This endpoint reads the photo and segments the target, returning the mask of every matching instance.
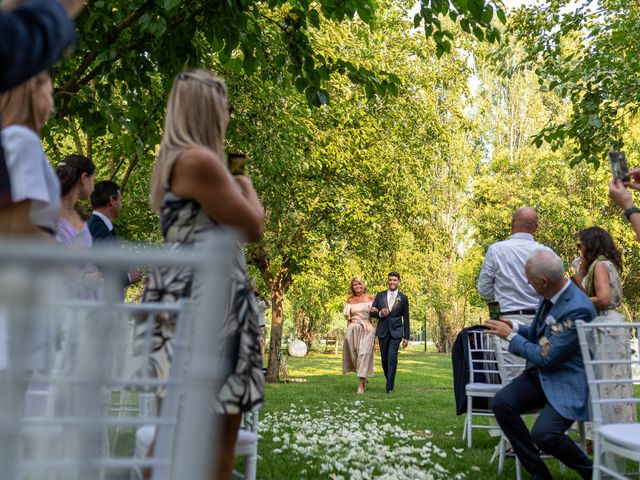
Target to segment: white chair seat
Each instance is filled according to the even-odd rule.
[[[608,442],[633,450],[640,450],[640,423],[626,424],[610,424],[604,425],[599,428],[598,433]]]
[[[465,388],[467,393],[473,392],[482,393],[482,392],[487,393],[495,394],[504,387],[500,384],[478,383],[468,383]]]
[[[249,455],[255,451],[257,451],[258,439],[258,434],[253,432],[242,429],[239,429],[238,436],[235,448],[235,456],[245,456]]]

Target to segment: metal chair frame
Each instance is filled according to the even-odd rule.
[[[235,453],[236,458],[241,456],[245,457],[244,473],[233,470],[233,476],[244,480],[255,480],[256,476],[257,468],[258,444],[259,438],[258,432],[259,428],[259,412],[244,412],[241,427],[236,444]]]
[[[467,447],[472,448],[472,429],[497,429],[495,425],[473,424],[473,417],[494,418],[493,411],[486,409],[473,409],[473,398],[492,398],[502,387],[499,378],[498,364],[495,354],[492,337],[483,330],[467,330],[467,338],[469,371],[470,381],[465,387],[465,391],[467,399],[467,410],[462,440],[467,439]],[[494,382],[482,382],[476,381],[481,374]]]
[[[627,384],[636,385],[640,384],[640,379],[634,377],[632,367],[640,365],[640,360],[631,358],[631,350],[626,359],[621,360],[609,359],[594,359],[589,343],[589,332],[599,328],[619,328],[629,330],[629,339],[633,337],[632,333],[635,332],[635,352],[640,351],[640,341],[638,334],[640,323],[622,323],[598,322],[597,318],[589,323],[581,321],[576,322],[580,346],[588,383],[593,420],[594,467],[593,480],[600,480],[603,473],[617,479],[623,480],[629,478],[609,466],[607,461],[603,463],[603,457],[608,460],[615,455],[640,463],[640,446],[634,447],[624,441],[624,437],[629,436],[636,439],[640,436],[640,423],[614,423],[604,424],[602,409],[603,405],[622,404],[631,404],[636,405],[640,403],[640,399],[634,396],[622,398],[602,398],[600,391],[601,385]],[[600,378],[596,372],[596,368],[605,365],[629,365],[631,373],[630,378]]]
[[[0,395],[6,395],[8,412],[0,412],[0,445],[10,447],[0,449],[0,462],[3,466],[3,478],[18,480],[25,478],[104,478],[106,470],[142,467],[152,467],[154,480],[177,478],[205,478],[210,472],[211,443],[216,427],[213,420],[202,422],[201,412],[209,412],[212,392],[220,380],[220,351],[215,340],[220,329],[213,311],[222,310],[226,300],[230,263],[237,244],[232,234],[216,233],[192,252],[171,252],[164,249],[139,248],[135,253],[115,248],[95,248],[91,250],[77,250],[41,243],[0,241],[0,280],[18,294],[0,291],[0,320],[6,320],[9,335],[6,380],[10,389]],[[135,310],[168,311],[172,309],[194,321],[176,322],[186,328],[185,343],[174,348],[174,356],[182,350],[189,353],[189,364],[169,380],[143,378],[139,381],[111,375],[114,326],[119,319]],[[52,385],[58,398],[66,394],[72,399],[71,415],[62,416],[55,413],[37,418],[24,418],[19,413],[28,363],[27,340],[34,325],[48,325],[55,313],[65,311],[82,312],[81,326],[69,348],[72,367],[64,372],[49,372],[43,378]],[[133,386],[142,389],[154,389],[162,385],[167,389],[162,415],[152,420],[159,427],[154,458],[112,458],[104,448],[104,432],[114,426],[134,426],[149,422],[148,418],[113,416],[106,414],[110,408],[105,390]],[[195,269],[198,287],[205,288],[206,294],[197,296],[197,303],[187,308],[183,303],[163,304],[124,305],[121,301],[120,272],[133,265]],[[105,299],[100,301],[75,301],[48,293],[46,289],[57,283],[64,283],[65,270],[71,267],[78,268],[88,263],[96,264],[103,273]],[[64,456],[36,449],[32,459],[23,457],[25,432],[33,429],[63,436]]]

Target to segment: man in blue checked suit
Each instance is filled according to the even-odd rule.
[[[509,341],[509,351],[526,359],[527,366],[524,372],[495,395],[493,402],[493,410],[500,427],[509,440],[522,464],[531,475],[531,479],[553,479],[550,473],[540,456],[539,449],[557,458],[569,467],[577,471],[583,479],[590,479],[592,474],[592,462],[580,448],[565,433],[574,421],[589,419],[588,385],[579,347],[575,324],[576,320],[591,321],[596,315],[595,308],[586,294],[564,276],[564,266],[562,261],[555,253],[547,251],[537,251],[530,256],[525,265],[525,272],[529,283],[543,298],[531,325],[517,325],[505,320],[487,320],[485,324],[491,332]],[[527,428],[520,414],[540,409],[539,415],[531,431]]]

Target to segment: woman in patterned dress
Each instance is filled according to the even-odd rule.
[[[373,376],[374,372],[373,364],[374,356],[374,351],[375,330],[370,319],[370,309],[374,298],[366,293],[366,283],[359,277],[355,277],[350,281],[348,301],[344,308],[343,313],[348,322],[344,340],[342,361],[344,374],[355,371],[360,380],[357,390],[357,394],[363,394],[366,389],[367,378]]]
[[[190,249],[213,230],[230,226],[243,233],[247,241],[259,241],[262,237],[264,212],[250,178],[230,175],[224,160],[223,144],[230,113],[225,82],[204,69],[195,69],[181,72],[174,82],[168,102],[163,137],[151,180],[151,200],[153,208],[160,212],[161,227],[167,248],[173,250]],[[264,380],[259,342],[258,311],[252,285],[248,276],[242,246],[238,244],[230,274],[231,292],[226,312],[219,313],[224,317],[220,341],[225,350],[226,380],[213,399],[213,410],[218,416],[221,434],[215,443],[214,462],[217,468],[211,477],[219,480],[231,478],[234,459],[234,450],[242,412],[258,410],[263,402]],[[192,294],[197,289],[190,269],[159,269],[150,274],[143,296],[143,301],[177,301]],[[157,376],[166,377],[171,360],[171,341],[175,326],[175,315],[158,315],[154,330],[154,352],[147,368]],[[144,336],[145,324],[139,324],[136,334]]]
[[[620,276],[622,269],[622,261],[621,256],[610,234],[600,227],[589,227],[580,232],[578,245],[581,255],[577,271],[576,279],[592,301],[598,313],[598,322],[624,323],[624,316],[617,310],[622,302],[622,288]],[[593,346],[596,360],[615,360],[628,359],[630,354],[630,340],[625,329],[607,328],[594,331]],[[620,423],[635,422],[635,405],[611,404],[603,406],[604,423]],[[629,365],[602,365],[597,377],[605,379],[630,378]],[[630,396],[632,386],[627,384],[609,384],[600,386],[602,398],[622,398]]]

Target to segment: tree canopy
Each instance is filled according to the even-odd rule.
[[[565,0],[552,0],[521,8],[511,17],[506,35],[509,40],[500,54],[505,60],[502,65],[502,71],[509,76],[522,67],[535,71],[544,89],[557,92],[571,102],[572,110],[566,118],[551,118],[534,140],[539,147],[543,141],[550,143],[553,149],[561,149],[566,142],[571,146],[572,163],[586,161],[598,166],[608,150],[618,150],[623,147],[625,126],[630,116],[636,115],[640,106],[640,90],[638,86],[638,73],[640,69],[640,35],[637,28],[640,13],[636,2],[600,1],[584,0],[580,2]],[[526,55],[516,64],[510,62],[514,49],[524,48]]]

